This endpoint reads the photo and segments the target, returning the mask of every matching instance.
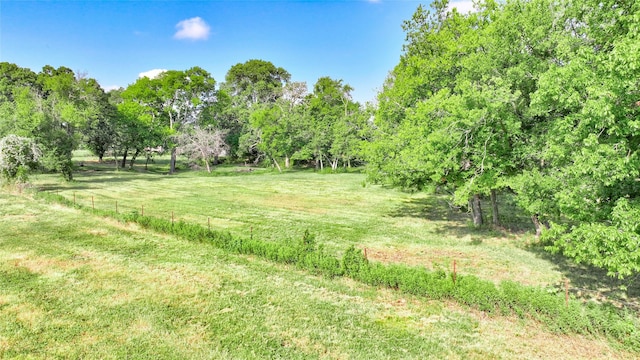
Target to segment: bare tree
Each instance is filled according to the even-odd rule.
[[[225,142],[225,132],[218,129],[198,128],[193,128],[188,131],[181,133],[177,138],[177,154],[185,155],[192,161],[202,160],[205,164],[208,173],[212,172],[209,165],[212,159],[216,164],[220,156],[224,155],[228,152],[229,147]]]

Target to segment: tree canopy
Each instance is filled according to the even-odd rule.
[[[529,213],[539,232],[547,228],[543,236],[552,251],[559,251],[579,261],[602,267],[621,277],[640,271],[640,234],[636,221],[629,220],[636,214],[640,189],[638,154],[640,79],[637,25],[639,10],[638,4],[618,1],[599,2],[591,1],[510,0],[506,2],[485,1],[476,4],[476,11],[466,14],[447,9],[448,1],[434,1],[431,12],[420,6],[412,19],[405,22],[406,44],[400,62],[389,76],[380,94],[373,141],[367,145],[370,176],[375,180],[408,188],[449,190],[457,204],[469,203],[476,224],[482,224],[481,199],[489,195],[494,203],[496,191],[512,193],[523,210]],[[494,223],[499,215],[493,211]]]

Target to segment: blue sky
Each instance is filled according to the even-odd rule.
[[[38,72],[44,65],[65,66],[94,78],[106,89],[133,83],[141,73],[156,69],[184,70],[197,65],[210,72],[219,83],[232,65],[252,59],[264,59],[290,72],[294,81],[306,81],[310,88],[322,75],[340,79],[354,87],[354,100],[365,102],[374,99],[388,72],[398,63],[404,41],[402,21],[410,18],[418,5],[429,1],[397,0],[293,1],[20,1],[0,0],[0,61],[11,62]]]

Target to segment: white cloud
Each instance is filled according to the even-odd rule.
[[[174,36],[175,39],[205,40],[208,38],[210,31],[210,27],[202,18],[198,17],[192,18],[181,21],[176,25],[177,31]]]
[[[110,92],[108,91],[116,90],[121,88],[121,86],[117,85],[112,85],[102,86],[101,84],[101,86],[105,92]]]
[[[469,1],[463,0],[461,1],[453,1],[449,3],[447,7],[447,11],[451,11],[455,7],[460,14],[464,14],[478,11],[474,7],[473,1]]]
[[[150,79],[154,79],[155,78],[161,74],[167,71],[166,69],[153,69],[148,71],[140,73],[138,75],[139,78],[146,77]]]

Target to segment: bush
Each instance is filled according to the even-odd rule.
[[[41,154],[40,150],[36,143],[31,139],[10,134],[0,140],[0,175],[8,181],[26,182],[28,171],[36,167]]]

